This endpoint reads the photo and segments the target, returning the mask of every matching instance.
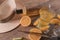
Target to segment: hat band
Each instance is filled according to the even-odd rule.
[[[4,23],[9,21],[10,20],[15,16],[15,12],[13,12],[10,16],[4,19],[0,20],[0,23]]]

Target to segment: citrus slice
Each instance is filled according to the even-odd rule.
[[[49,29],[49,26],[45,26],[38,28],[42,31],[45,31]]]
[[[43,22],[45,21],[40,21],[36,27],[42,31],[44,31],[48,30],[49,26],[49,23]]]
[[[53,19],[49,22],[52,24],[56,24],[60,23],[60,20],[58,19]]]
[[[38,18],[34,23],[33,25],[37,26],[40,22],[41,24],[39,25],[48,25],[49,23],[44,20],[43,20],[40,18]]]
[[[46,21],[47,22],[48,22],[56,15],[48,9],[46,8],[42,8],[39,10],[40,16],[40,18]]]
[[[58,15],[57,16],[60,20],[60,15]]]
[[[20,24],[25,27],[29,26],[31,23],[31,18],[28,16],[23,16],[20,21]]]
[[[32,40],[40,40],[41,36],[41,34],[30,34],[32,33],[28,34],[29,39]],[[35,28],[34,28],[30,30],[30,32],[41,33],[42,33],[39,29]]]

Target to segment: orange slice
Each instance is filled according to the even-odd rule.
[[[34,23],[33,25],[37,26],[39,23],[39,22],[44,25],[48,25],[49,23],[46,22],[40,18],[38,18]]]
[[[49,23],[46,22],[42,20],[40,20],[40,21],[36,27],[42,31],[44,31],[48,30],[49,26]]]
[[[60,15],[58,15],[57,16],[60,20]]]
[[[42,31],[45,31],[49,29],[49,26],[46,26],[38,28]]]
[[[31,23],[31,18],[28,16],[23,16],[20,21],[20,24],[24,27],[26,27],[30,25]]]
[[[56,24],[60,23],[60,20],[58,19],[53,19],[49,22],[52,24]]]
[[[39,10],[40,16],[40,18],[46,21],[47,22],[48,22],[56,15],[47,8],[42,8]]]
[[[30,28],[30,32],[41,33],[42,33],[41,30],[40,30],[36,28],[32,28],[31,30]]]
[[[40,40],[41,36],[40,34],[29,34],[28,36],[30,40]],[[30,30],[30,32],[41,33],[42,33],[39,29],[35,28],[34,28]]]

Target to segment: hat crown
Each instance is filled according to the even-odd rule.
[[[8,17],[12,14],[13,10],[17,9],[16,8],[15,0],[5,0],[0,6],[0,20],[4,19]]]

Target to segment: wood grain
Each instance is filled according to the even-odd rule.
[[[14,30],[13,30],[9,32],[0,34],[0,40],[12,40],[12,38],[20,37],[24,37],[28,38],[27,35],[29,34],[27,34],[19,31],[22,30],[27,30],[27,31],[33,27],[33,26],[28,27],[30,28],[21,28],[19,25],[19,27]],[[58,9],[57,10],[60,8],[60,0],[52,0],[51,2],[53,8],[54,6],[54,10]],[[35,19],[33,18],[32,18],[33,20]]]

